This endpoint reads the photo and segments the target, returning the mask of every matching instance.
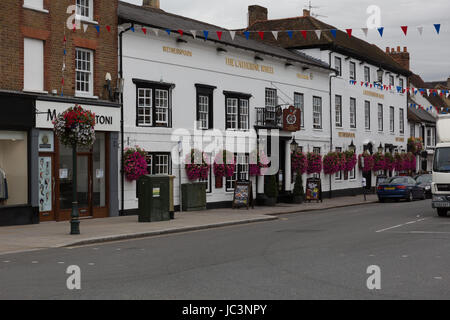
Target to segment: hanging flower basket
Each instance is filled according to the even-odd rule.
[[[359,163],[359,168],[364,172],[369,172],[373,170],[374,164],[374,160],[372,155],[371,155],[367,152],[364,153],[359,155],[358,159]]]
[[[320,174],[322,170],[322,156],[318,154],[309,152],[307,155],[307,173],[310,174]]]
[[[295,151],[291,156],[291,165],[292,171],[297,173],[298,174],[302,174],[306,173],[308,164],[306,155],[302,152],[299,151]]]
[[[386,167],[386,163],[385,156],[381,153],[376,153],[373,157],[373,170],[376,172],[380,171],[384,171]]]
[[[202,152],[193,148],[187,156],[185,162],[185,168],[189,181],[196,181],[200,179],[206,180],[208,178],[210,166],[208,157]]]
[[[250,163],[249,168],[249,175],[252,176],[261,176],[265,175],[265,174],[267,170],[266,170],[269,166],[269,160],[268,158],[263,151],[259,151],[259,153],[258,154],[255,150],[251,155],[251,162],[257,162],[255,163]]]
[[[218,153],[215,159],[213,168],[214,174],[217,177],[231,177],[234,175],[236,166],[236,160],[231,152],[225,151],[223,151]]]
[[[345,160],[344,171],[349,172],[351,172],[356,166],[357,162],[357,158],[356,154],[352,151],[347,151],[343,154],[345,155]]]
[[[386,153],[385,156],[385,170],[390,171],[390,172],[394,170],[395,166],[395,160],[394,156],[390,153]]]
[[[137,180],[142,176],[148,174],[146,157],[147,155],[145,151],[139,147],[133,148],[126,148],[124,151],[124,168],[125,178],[129,181],[133,181]]]
[[[84,110],[81,106],[77,105],[75,107],[71,107],[61,114],[58,115],[55,121],[53,121],[54,129],[56,135],[63,145],[70,147],[76,146],[83,147],[89,147],[93,145],[95,141],[95,114],[90,112],[89,110]]]
[[[406,154],[405,159],[406,157],[407,169],[405,170],[409,170],[415,172],[417,168],[417,162],[416,155],[415,155],[411,152],[410,152]]]
[[[407,170],[405,167],[405,163],[404,157],[405,159],[404,154],[396,153],[394,157],[395,159],[395,163],[394,167],[397,172],[401,172]]]
[[[334,174],[342,170],[342,162],[343,158],[341,157],[341,153],[335,152],[329,152],[323,159],[323,169],[325,174],[330,175]]]
[[[414,155],[419,155],[423,150],[423,143],[421,138],[409,138],[408,141],[408,151],[412,153]]]

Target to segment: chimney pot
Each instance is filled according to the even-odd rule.
[[[386,47],[386,53],[389,53],[390,51],[390,47]]]
[[[306,9],[303,9],[303,17],[307,17],[310,16],[310,11]]]
[[[267,8],[257,5],[252,5],[248,7],[248,27],[252,26],[255,22],[260,21],[267,21],[268,17],[268,12]]]
[[[404,48],[404,51],[402,52],[407,53],[408,52],[407,49],[406,45]]]
[[[143,0],[143,5],[141,6],[146,7],[154,8],[159,9],[160,9],[160,0]]]
[[[401,52],[400,47],[401,46],[397,46],[397,52]]]
[[[391,53],[394,53],[395,52],[395,48],[391,48]]]

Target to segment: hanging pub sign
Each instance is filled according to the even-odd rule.
[[[251,205],[254,209],[254,205],[252,187],[252,182],[248,182],[244,181],[246,182],[236,182],[235,186],[233,202],[232,207],[234,209],[242,207],[247,207],[247,211]]]
[[[306,201],[310,202],[313,201],[322,202],[322,192],[321,179],[317,178],[309,178],[307,179],[306,188]]]
[[[284,110],[283,111],[283,129],[284,131],[295,132],[300,131],[301,127],[301,113],[300,109],[293,107],[295,106],[290,106],[290,107]]]

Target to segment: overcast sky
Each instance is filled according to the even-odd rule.
[[[321,15],[319,19],[340,29],[354,28],[354,36],[366,39],[360,28],[365,27],[369,16],[366,12],[367,8],[372,5],[377,5],[381,11],[381,24],[386,28],[382,39],[376,30],[370,30],[366,41],[376,44],[384,50],[388,47],[407,46],[411,56],[411,68],[413,72],[420,74],[425,81],[440,80],[446,80],[450,75],[450,0],[444,0],[324,0],[312,0],[311,4],[320,8],[312,9],[313,13]],[[168,12],[181,15],[227,28],[241,28],[247,26],[247,13],[249,5],[257,4],[268,8],[269,14],[269,19],[283,18],[297,16],[301,16],[303,8],[307,5],[308,0],[226,0],[191,0],[187,1],[173,0],[160,0],[162,9]],[[441,23],[441,31],[438,37],[433,26],[434,23]],[[409,25],[408,35],[406,38],[399,26]],[[131,3],[141,5],[143,0],[121,0]],[[425,28],[421,37],[417,30],[418,25]]]

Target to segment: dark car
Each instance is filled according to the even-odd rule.
[[[425,194],[427,198],[431,199],[432,197],[432,191],[431,187],[432,183],[432,175],[430,174],[422,174],[424,175],[420,175],[415,178],[417,184],[425,190]]]
[[[382,183],[378,186],[377,191],[378,197],[380,202],[383,202],[387,199],[393,199],[397,201],[404,199],[408,201],[412,201],[416,199],[425,200],[425,190],[420,186],[417,183],[413,178],[406,176],[396,177],[390,178],[386,181]]]

